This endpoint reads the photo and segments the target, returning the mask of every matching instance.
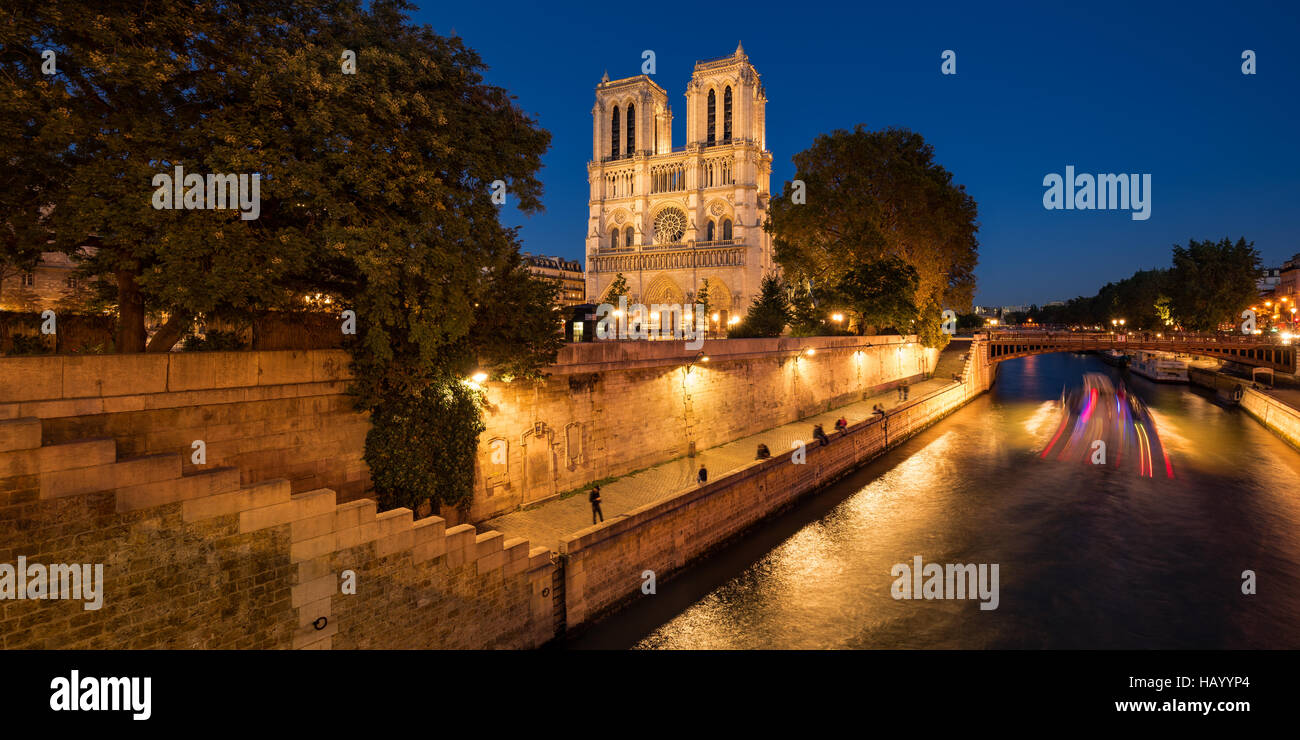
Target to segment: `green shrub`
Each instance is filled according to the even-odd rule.
[[[466,510],[473,495],[475,464],[479,436],[486,427],[481,417],[482,393],[461,381],[448,380],[428,386],[423,392],[402,396],[394,395],[379,402],[371,413],[371,427],[366,437],[365,458],[381,511],[404,506],[416,512],[425,500],[430,500],[437,512],[444,506]]]

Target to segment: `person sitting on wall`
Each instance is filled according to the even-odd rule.
[[[828,436],[825,433],[821,424],[814,425],[813,434],[814,438],[820,442],[822,446],[829,444]]]
[[[706,468],[702,463],[698,471],[697,478],[698,482],[702,485],[707,482],[708,477],[708,473]]]
[[[757,447],[756,460],[762,460],[769,459],[771,455],[769,448],[764,443],[759,443]]]
[[[835,426],[836,431],[840,433],[841,436],[847,432],[847,421],[843,416],[836,421]]]

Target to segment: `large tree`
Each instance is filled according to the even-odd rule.
[[[1173,314],[1183,327],[1192,330],[1214,330],[1225,324],[1239,321],[1240,313],[1258,299],[1257,280],[1259,276],[1260,256],[1251,243],[1240,237],[1235,243],[1226,237],[1217,242],[1189,240],[1186,247],[1175,245],[1173,249],[1173,267],[1170,273],[1170,294]]]
[[[916,310],[912,320],[895,327],[902,333],[915,332],[929,345],[942,344],[946,336],[940,330],[942,307],[968,308],[973,296],[978,244],[975,202],[948,171],[934,161],[933,149],[920,135],[904,129],[869,132],[861,124],[852,131],[839,130],[818,137],[810,148],[795,155],[796,179],[804,182],[805,202],[799,203],[789,198],[773,199],[767,228],[774,236],[775,255],[793,284],[811,285],[812,298],[819,301],[818,288],[831,295],[856,271],[889,259],[901,260],[916,272],[916,285],[911,300]],[[882,302],[894,301],[888,294],[882,294]],[[792,192],[792,183],[786,183],[785,192]]]
[[[4,141],[21,139],[20,162],[55,174],[6,198],[20,202],[5,218],[49,232],[59,248],[72,252],[92,234],[101,248],[82,269],[110,281],[118,311],[118,351],[145,351],[145,315],[168,318],[146,349],[169,350],[195,317],[285,307],[305,292],[332,295],[338,309],[355,311],[357,332],[353,346],[358,402],[380,422],[406,426],[386,438],[413,440],[406,453],[367,448],[377,489],[387,504],[415,503],[426,497],[459,505],[470,494],[463,479],[424,473],[428,458],[441,454],[470,470],[478,419],[459,383],[474,371],[513,376],[532,375],[552,359],[560,343],[553,286],[531,276],[520,259],[517,234],[501,225],[492,183],[504,181],[510,204],[528,213],[540,209],[541,184],[535,177],[550,138],[499,88],[484,83],[480,56],[460,42],[409,22],[404,0],[249,0],[240,3],[191,0],[149,5],[81,0],[53,3],[22,0],[0,12],[0,107]],[[260,214],[250,221],[235,210],[157,210],[152,179],[179,166],[188,174],[260,175]],[[461,414],[441,423],[447,439],[419,436],[434,415]],[[42,49],[56,51],[57,73],[41,72]],[[345,51],[355,54],[355,74],[344,73]],[[40,207],[53,207],[33,226]]]

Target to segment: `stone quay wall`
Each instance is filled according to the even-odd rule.
[[[204,441],[207,466],[237,467],[243,485],[279,478],[287,479],[294,493],[331,487],[345,501],[360,498],[370,486],[362,456],[369,419],[356,411],[345,391],[349,377],[347,354],[338,350],[0,357],[0,419],[36,418],[42,421],[43,442],[54,444],[97,438],[112,438],[123,457],[176,453],[186,474],[203,469],[191,462],[194,440]]]
[[[1300,448],[1300,411],[1275,397],[1250,387],[1253,381],[1208,370],[1189,369],[1189,379],[1193,384],[1212,389],[1230,397],[1240,392],[1239,406],[1267,428],[1294,446]]]
[[[756,339],[706,341],[700,350],[687,350],[682,342],[602,342],[567,345],[543,381],[487,384],[486,430],[480,440],[478,482],[470,520],[479,521],[612,477],[618,477],[857,400],[906,380],[916,381],[934,370],[938,352],[921,346],[908,336]]]
[[[370,499],[341,504],[329,488],[293,494],[290,482],[282,479],[243,484],[237,468],[213,466],[187,474],[177,453],[120,458],[112,438],[45,444],[42,420],[28,417],[0,421],[0,565],[26,565],[22,578],[0,576],[0,646],[4,649],[128,649],[533,648],[551,640],[555,629],[551,593],[554,567],[550,549],[464,525],[450,527],[438,516],[415,521],[407,508],[379,513]],[[67,591],[52,589],[41,569],[65,563],[103,566],[98,598],[93,599],[79,580]]]
[[[640,596],[644,570],[653,570],[659,582],[809,493],[845,475],[937,421],[990,388],[996,368],[988,364],[986,344],[974,341],[960,381],[891,410],[883,420],[871,419],[850,426],[845,436],[833,435],[829,446],[808,445],[805,464],[793,464],[793,450],[753,463],[735,473],[632,511],[627,515],[574,533],[559,544],[565,586],[566,624],[570,629],[592,621]]]
[[[348,404],[346,355],[332,351],[0,358],[0,564],[102,564],[102,608],[89,610],[77,599],[0,599],[0,648],[151,648],[530,648],[551,640],[564,619],[577,625],[619,600],[630,569],[663,569],[680,566],[779,506],[851,469],[964,402],[989,368],[968,362],[966,380],[891,412],[888,426],[858,425],[830,448],[809,448],[808,466],[757,465],[656,507],[632,541],[600,532],[572,537],[564,549],[576,567],[564,574],[549,549],[433,516],[416,522],[406,508],[380,513],[364,493],[365,470],[360,458],[367,421]],[[684,358],[681,343],[570,346],[544,382],[493,384],[487,389],[496,426],[536,431],[535,416],[510,419],[493,393],[531,393],[549,402],[569,430],[591,422],[591,434],[616,433],[623,443],[645,442],[652,452],[634,451],[622,462],[612,441],[568,482],[614,475],[685,452],[680,441],[653,441],[655,434],[678,435],[704,447],[862,397],[862,393],[925,375],[937,354],[897,337],[716,342]],[[654,427],[651,413],[681,403],[681,426]],[[191,444],[197,438],[207,444],[207,463],[193,462]],[[355,485],[346,499],[325,481]],[[481,455],[491,455],[491,425]]]
[[[1265,426],[1294,446],[1300,447],[1300,411],[1273,397],[1247,386],[1243,390],[1240,406]]]
[[[465,521],[482,521],[605,478],[619,476],[855,400],[906,379],[917,380],[933,369],[938,354],[902,336],[711,340],[699,350],[687,350],[683,341],[584,343],[565,346],[544,380],[486,383],[485,431],[480,437],[474,496]],[[359,500],[369,491],[369,472],[363,458],[368,416],[356,411],[346,391],[350,376],[347,353],[337,350],[0,357],[0,419],[37,418],[43,422],[43,441],[52,444],[95,438],[113,438],[124,457],[176,453],[186,474],[202,469],[190,461],[194,440],[205,441],[207,465],[238,468],[242,485],[287,478],[293,493],[329,488],[344,502]],[[443,512],[452,524],[462,521],[458,512]]]

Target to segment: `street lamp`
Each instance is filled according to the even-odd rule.
[[[838,323],[843,321],[843,315],[839,313],[836,313],[831,316],[832,320]]]

